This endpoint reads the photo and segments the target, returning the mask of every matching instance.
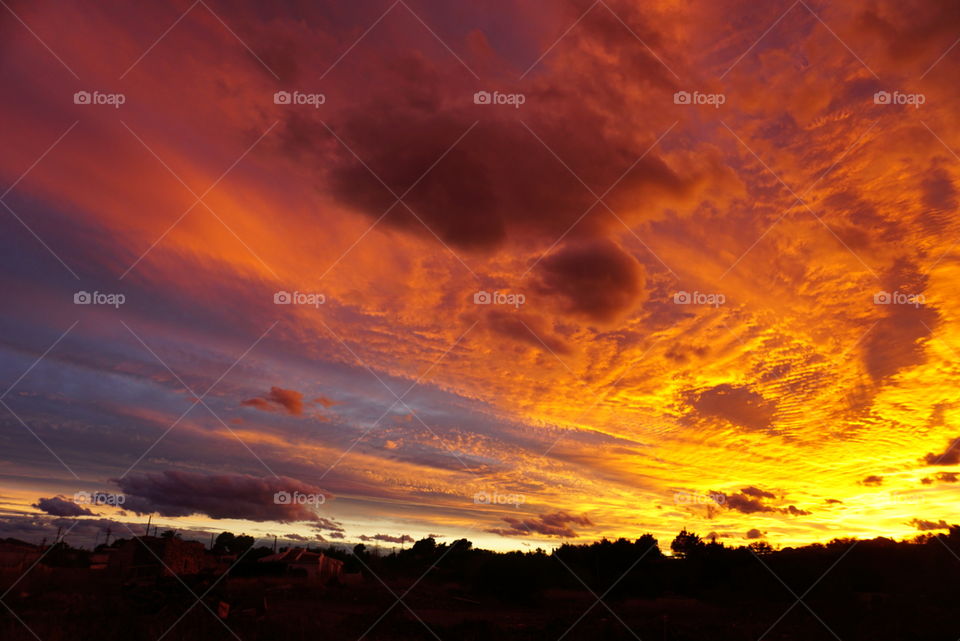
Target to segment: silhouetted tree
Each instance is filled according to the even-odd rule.
[[[699,536],[684,529],[675,537],[671,544],[671,549],[675,555],[684,558],[693,556],[704,549],[705,545]]]

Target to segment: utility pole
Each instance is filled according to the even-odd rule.
[[[152,515],[151,513],[148,517],[148,522],[146,528],[146,536],[149,537],[150,535],[150,526],[152,519]]]

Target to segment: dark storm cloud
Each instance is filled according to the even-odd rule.
[[[560,249],[548,256],[538,265],[539,293],[559,299],[566,311],[594,322],[607,323],[620,319],[642,301],[645,281],[643,268],[637,260],[613,242],[604,239],[566,243]]]
[[[956,483],[960,480],[957,473],[942,472],[930,477],[926,477],[920,480],[923,485],[930,485],[937,481],[944,483]]]
[[[878,475],[870,475],[863,479],[860,483],[866,486],[879,486],[883,484],[883,477]]]
[[[79,505],[63,496],[58,496],[47,498],[39,498],[37,503],[32,506],[54,516],[66,517],[87,516],[92,516],[96,514],[90,510]]]
[[[915,518],[907,523],[914,526],[921,531],[944,530],[949,530],[952,526],[942,519],[937,522],[926,520],[917,519]]]
[[[702,415],[721,418],[751,430],[763,430],[769,428],[776,409],[776,404],[746,386],[738,386],[724,383],[699,393],[691,404]]]
[[[941,453],[928,453],[922,460],[928,465],[957,465],[960,461],[960,436],[949,442],[945,450]]]
[[[922,304],[893,304],[875,304],[879,312],[883,314],[873,330],[869,332],[863,342],[863,359],[869,373],[874,381],[881,381],[895,374],[903,368],[923,364],[925,357],[924,341],[938,325],[939,315],[935,310]],[[926,288],[928,278],[906,260],[898,260],[882,278],[882,292],[911,296],[921,296]]]
[[[746,532],[745,537],[747,539],[758,539],[763,537],[763,533],[758,529],[754,528]]]
[[[506,517],[502,520],[508,524],[509,528],[492,528],[485,531],[505,536],[516,536],[536,534],[566,538],[576,538],[578,534],[569,525],[591,526],[592,522],[587,517],[572,515],[566,512],[560,511],[553,513],[540,515],[534,518],[521,519],[512,517]]]
[[[714,501],[721,507],[745,514],[766,513],[776,513],[794,516],[805,516],[811,514],[809,511],[803,510],[791,505],[784,507],[771,506],[763,501],[767,499],[775,499],[776,494],[751,486],[737,493],[728,495],[720,492],[711,492],[710,495],[714,497]]]
[[[207,474],[169,470],[161,473],[134,474],[114,480],[126,495],[124,508],[139,514],[157,513],[164,516],[186,516],[194,514],[204,514],[215,519],[235,518],[256,521],[321,521],[314,504],[287,499],[278,493],[327,496],[320,488],[286,477],[259,477],[235,474]]]

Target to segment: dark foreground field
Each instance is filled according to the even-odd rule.
[[[510,640],[611,639],[731,641],[840,639],[844,641],[955,641],[960,635],[960,563],[957,531],[948,535],[930,536],[911,542],[845,540],[819,546],[774,551],[762,546],[732,549],[693,540],[672,559],[649,547],[651,538],[563,547],[553,553],[497,554],[464,546],[422,545],[391,556],[343,553],[348,571],[340,581],[320,582],[297,576],[266,576],[256,565],[240,563],[227,575],[163,576],[122,582],[84,568],[35,568],[2,599],[8,608],[0,611],[0,638],[11,641],[241,640],[246,641],[372,639]]]

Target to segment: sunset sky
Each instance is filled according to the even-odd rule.
[[[0,10],[0,292],[0,535],[36,541],[73,526],[67,540],[87,546],[109,526],[116,537],[142,532],[146,520],[199,537],[226,530],[295,541],[396,544],[430,535],[504,551],[653,533],[664,545],[684,526],[734,546],[759,538],[781,547],[842,537],[908,537],[958,519],[960,412],[960,224],[956,183],[960,168],[960,6],[944,0],[642,2],[621,0],[246,2],[95,3],[3,0]],[[77,491],[123,494],[123,507],[73,504]],[[323,495],[322,506],[273,502],[281,491]],[[89,305],[74,303],[79,291],[98,295]]]

